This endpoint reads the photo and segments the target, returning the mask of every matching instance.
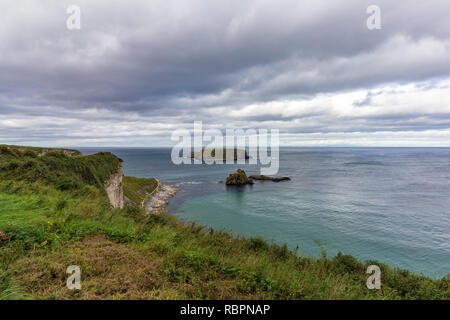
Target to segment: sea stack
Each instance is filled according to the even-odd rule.
[[[226,185],[237,185],[254,184],[253,179],[249,179],[246,174],[244,170],[240,169],[239,169],[234,173],[230,174],[226,180]]]

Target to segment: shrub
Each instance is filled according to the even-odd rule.
[[[256,251],[261,250],[268,250],[269,248],[269,246],[267,242],[261,237],[250,237],[247,242],[249,248]]]
[[[343,273],[347,273],[354,274],[363,271],[363,265],[354,257],[350,255],[345,255],[340,252],[338,252],[338,254],[334,257],[332,261],[334,265],[334,266],[339,272]]]

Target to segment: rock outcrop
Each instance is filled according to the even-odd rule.
[[[292,180],[288,177],[271,177],[263,175],[253,175],[248,178],[250,178],[256,180],[267,180],[275,182],[286,181]]]
[[[226,180],[226,185],[238,185],[253,184],[253,179],[249,179],[246,174],[244,170],[240,169],[239,169],[234,173],[230,174]]]
[[[105,189],[111,204],[113,208],[123,208],[124,204],[124,197],[122,180],[123,178],[123,168],[121,163],[117,173],[111,175],[107,182],[105,184]]]
[[[234,173],[230,174],[226,180],[226,185],[237,185],[254,184],[254,180],[264,180],[276,182],[285,181],[287,181],[292,180],[288,177],[271,177],[263,175],[252,175],[248,177],[247,176],[244,170],[240,169],[239,169]]]

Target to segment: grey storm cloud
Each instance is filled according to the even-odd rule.
[[[450,77],[450,25],[448,18],[450,4],[447,0],[413,1],[375,1],[381,9],[382,30],[368,30],[366,8],[373,3],[365,0],[284,1],[105,1],[25,0],[20,2],[4,0],[0,4],[0,112],[4,122],[0,122],[0,138],[6,140],[40,141],[60,139],[105,138],[113,134],[107,130],[98,133],[95,123],[121,130],[120,136],[165,135],[161,132],[133,131],[140,126],[132,124],[143,119],[159,123],[168,130],[179,124],[200,120],[212,125],[220,123],[211,110],[222,109],[220,120],[242,123],[222,110],[238,111],[250,105],[265,104],[275,101],[311,101],[319,96],[364,90],[366,95],[351,102],[353,106],[365,108],[386,92],[386,88],[380,91],[379,86],[416,84],[418,91],[430,91]],[[424,115],[415,108],[395,114],[387,114],[336,115],[331,109],[318,106],[317,110],[292,115],[267,113],[243,114],[242,118],[256,126],[276,126],[286,120],[286,133],[306,132],[402,130],[449,129],[450,114],[445,109]],[[81,30],[67,30],[66,25],[66,8],[73,3],[81,8]],[[49,121],[37,121],[46,116]]]

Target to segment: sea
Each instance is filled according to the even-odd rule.
[[[280,148],[280,160],[278,176],[288,176],[292,180],[283,182],[261,181],[243,187],[227,186],[223,183],[229,174],[241,167],[248,175],[260,173],[260,166],[247,164],[187,164],[175,165],[171,160],[171,148],[87,148],[79,147],[82,154],[91,154],[102,151],[111,152],[124,160],[124,175],[139,177],[158,177],[164,184],[177,185],[181,190],[177,195],[170,199],[166,211],[189,223],[194,222],[209,228],[225,230],[246,237],[260,237],[278,244],[286,244],[293,249],[299,247],[298,253],[303,256],[320,256],[324,249],[330,258],[339,252],[350,254],[363,261],[374,260],[434,278],[440,278],[450,273],[450,148]]]

